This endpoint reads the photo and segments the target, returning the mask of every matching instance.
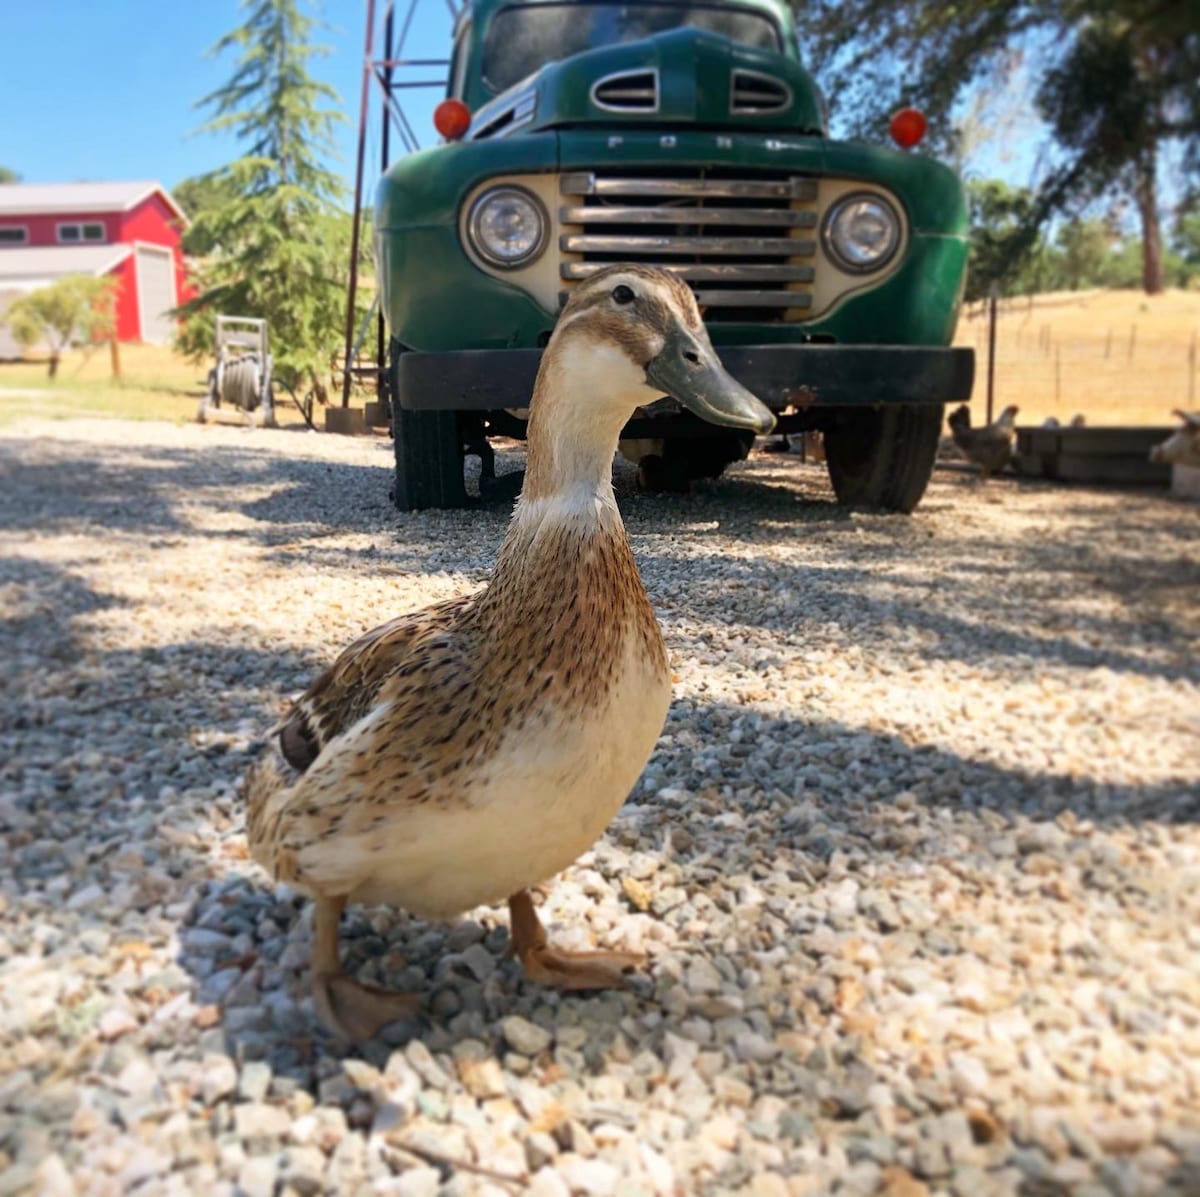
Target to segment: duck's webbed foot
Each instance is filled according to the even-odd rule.
[[[345,898],[320,898],[316,900],[312,978],[314,1005],[324,1025],[340,1038],[358,1043],[370,1040],[385,1026],[396,1021],[413,1019],[421,1008],[419,995],[391,991],[357,981],[342,971],[338,943],[338,922],[345,903]]]
[[[642,954],[602,951],[572,952],[552,949],[548,946],[546,933],[538,918],[528,891],[521,891],[509,899],[513,950],[530,980],[565,990],[594,990],[626,987],[628,971],[645,964]]]

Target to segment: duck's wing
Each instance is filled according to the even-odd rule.
[[[461,622],[476,604],[476,595],[446,601],[396,618],[368,632],[345,649],[334,663],[313,682],[280,725],[279,740],[282,755],[293,768],[303,773],[317,758],[326,746],[358,722],[377,705],[381,689],[389,677],[411,674],[424,666],[415,655],[420,648]]]
[[[247,826],[251,854],[273,877],[319,893],[349,895],[379,868],[381,854],[403,816],[469,798],[456,781],[464,769],[495,746],[482,726],[498,701],[486,693],[478,671],[479,631],[468,622],[448,615],[443,619],[424,621],[419,627],[386,625],[349,648],[336,666],[314,684],[310,706],[297,705],[296,717],[310,720],[328,738],[298,778],[285,778],[270,754],[258,765],[248,781]],[[390,644],[391,669],[384,671],[375,658]],[[335,718],[342,720],[339,731],[331,733]]]

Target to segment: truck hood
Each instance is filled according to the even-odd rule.
[[[747,130],[773,130],[822,135],[826,132],[822,99],[813,78],[795,61],[779,53],[744,46],[707,31],[681,27],[640,41],[588,51],[548,65],[480,108],[474,115],[466,140],[506,137],[522,133],[574,126],[655,126],[667,131],[680,125]]]

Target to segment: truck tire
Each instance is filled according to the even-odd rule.
[[[390,352],[391,368],[392,423],[396,463],[393,501],[401,511],[462,508],[468,505],[464,481],[464,454],[457,413],[452,411],[413,411],[405,409],[400,402],[396,365],[404,348],[393,341]]]
[[[921,500],[931,476],[942,426],[944,409],[942,405],[922,405],[846,411],[825,431],[824,440],[829,475],[838,501],[842,504],[911,514]]]

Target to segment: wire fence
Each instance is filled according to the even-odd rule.
[[[1020,424],[1033,424],[1052,417],[1064,423],[1081,414],[1089,424],[1173,424],[1172,409],[1195,410],[1200,403],[1200,293],[1178,292],[1150,299],[1133,292],[1096,292],[1000,300],[997,304],[993,409],[997,413],[1010,403],[1020,406]],[[977,357],[976,381],[972,400],[973,416],[985,417],[989,343],[989,303],[985,301],[964,308],[955,343],[974,347]]]

